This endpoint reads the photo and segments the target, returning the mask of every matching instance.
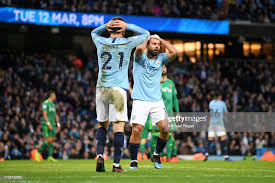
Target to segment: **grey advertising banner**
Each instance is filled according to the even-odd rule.
[[[183,112],[181,113],[170,113],[165,117],[168,119],[170,131],[183,132],[199,132],[204,131],[208,132],[210,131],[219,132],[223,131],[230,132],[275,132],[275,113],[271,112],[229,112],[225,113],[213,112],[215,113],[209,112]]]

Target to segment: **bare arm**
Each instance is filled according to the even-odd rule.
[[[166,41],[161,38],[159,38],[159,39],[162,45],[163,44],[168,50],[168,59],[171,61],[175,59],[177,55],[177,49],[171,44],[167,41]]]
[[[55,119],[57,123],[57,126],[60,126],[59,119],[56,113],[55,115]]]
[[[57,124],[58,130],[59,132],[60,129],[60,124],[59,119],[57,114],[55,114],[55,119]]]
[[[46,122],[50,130],[53,130],[53,128],[51,124],[48,119],[47,115],[47,111],[43,111],[43,115],[44,119]]]
[[[148,41],[150,38],[149,36],[143,43],[136,47],[136,51],[135,52],[136,56],[141,56],[146,48],[147,46]]]
[[[47,111],[43,111],[43,117],[47,124],[48,122],[49,124],[49,121],[47,115]]]

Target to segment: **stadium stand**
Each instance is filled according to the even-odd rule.
[[[143,0],[90,0],[36,0],[38,1],[30,0],[0,0],[0,6],[11,6],[21,8],[47,9],[54,10],[85,12],[116,14],[141,15],[148,16],[178,17],[208,19],[223,19],[247,21],[265,23],[275,23],[275,0],[151,0],[147,1]]]
[[[62,129],[55,144],[54,156],[61,159],[86,158],[94,158],[96,154],[95,128],[96,123],[95,102],[95,87],[97,68],[96,59],[88,62],[83,61],[83,67],[75,66],[73,61],[80,58],[70,55],[56,55],[52,53],[27,53],[10,49],[3,49],[0,53],[0,126],[0,157],[7,159],[30,159],[30,149],[37,148],[43,141],[41,121],[42,116],[41,105],[42,101],[46,99],[48,89],[56,90],[58,103],[57,108],[62,124]],[[191,112],[208,111],[208,103],[211,97],[211,90],[221,90],[229,111],[266,112],[274,111],[275,91],[275,81],[274,64],[268,63],[258,64],[246,61],[232,63],[224,62],[222,58],[217,58],[212,64],[203,62],[192,63],[186,55],[183,63],[175,62],[168,65],[169,77],[175,81],[178,92],[180,111]],[[227,133],[230,140],[229,149],[229,155],[261,155],[267,150],[275,147],[275,132],[269,133],[237,133]],[[205,132],[195,133],[175,133],[179,154],[192,154],[205,151]],[[130,157],[127,147],[130,135],[130,127],[126,124],[125,137],[125,149],[123,153],[124,158]],[[113,136],[110,130],[107,137],[106,153],[111,157]],[[221,153],[220,146],[217,140],[212,147],[212,153],[217,155]],[[131,100],[128,100],[128,108],[131,112]]]

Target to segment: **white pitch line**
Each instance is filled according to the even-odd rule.
[[[111,175],[107,176],[106,175],[104,176],[50,176],[46,178],[49,179],[56,179],[73,178],[92,178],[90,179],[97,178],[109,178],[113,179],[114,177],[121,178],[161,178],[171,178],[171,176],[163,176],[159,175],[153,176],[131,176],[127,175],[115,176]],[[189,175],[173,175],[173,177],[184,177],[188,178],[199,177],[234,177],[231,175],[221,175],[211,174],[208,174],[204,175],[197,176]],[[246,178],[275,178],[275,176],[270,175],[266,176],[260,176],[248,175],[246,176],[239,176],[237,177]],[[27,181],[26,179],[25,181]]]
[[[167,175],[165,176],[161,175],[151,176],[147,175],[137,176],[135,175],[131,176],[123,174],[124,175],[119,176],[115,175],[110,175],[106,176],[108,175],[98,176],[50,176],[46,178],[49,179],[57,179],[72,178],[115,178],[113,177],[122,178],[149,178],[154,177],[169,178],[169,176]]]
[[[225,168],[211,168],[207,167],[203,168],[187,167],[176,167],[168,166],[163,168],[171,168],[176,169],[178,168],[183,169],[187,169],[202,170],[206,170],[204,169],[213,170],[224,170],[229,171],[227,170],[231,171],[229,170],[234,171],[256,171],[263,172],[261,171],[268,172],[275,172],[275,170],[268,170],[252,169],[241,169]]]

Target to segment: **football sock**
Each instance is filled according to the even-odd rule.
[[[172,156],[173,144],[172,137],[169,137],[168,142],[167,140],[166,150],[167,152],[166,153],[168,158],[171,158]]]
[[[210,154],[210,148],[212,141],[211,140],[207,140],[207,148],[206,149],[208,154]]]
[[[140,144],[138,144],[130,143],[130,152],[131,160],[134,161],[132,160],[137,160],[137,155],[139,148]]]
[[[177,155],[177,146],[176,141],[173,137],[173,144],[172,157],[176,157]]]
[[[150,156],[151,158],[155,150],[158,136],[152,136],[151,140],[150,141]]]
[[[224,155],[228,155],[228,145],[227,147],[228,143],[227,145],[227,140],[227,139],[220,142],[221,144],[221,148]]]
[[[102,154],[103,156],[104,150],[104,149],[106,141],[106,137],[107,131],[106,129],[101,127],[102,128],[98,128],[96,133],[97,149],[97,154]]]
[[[143,157],[145,150],[145,143],[140,143],[140,151]]]
[[[53,144],[51,144],[53,143],[49,144],[48,153],[48,157],[52,157],[53,155]]]
[[[122,152],[124,141],[124,134],[121,132],[118,132],[114,133],[114,163],[115,163],[119,164],[120,162]]]
[[[167,140],[163,140],[158,137],[157,139],[157,143],[155,151],[154,155],[155,153],[159,155],[163,150],[167,142]]]
[[[46,141],[45,140],[38,150],[39,153],[43,152],[44,149],[48,146],[48,142]]]

